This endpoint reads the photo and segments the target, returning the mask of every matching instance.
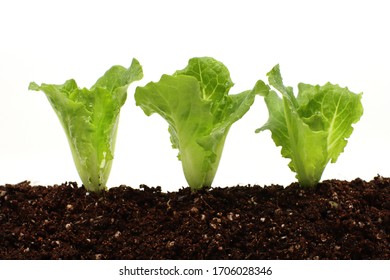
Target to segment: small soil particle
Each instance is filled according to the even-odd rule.
[[[90,193],[75,183],[66,183],[49,187],[39,186],[32,187],[28,181],[15,185],[0,186],[0,259],[173,259],[390,259],[390,179],[379,176],[368,182],[358,179],[352,181],[328,180],[320,183],[316,189],[303,189],[296,182],[285,188],[279,185],[264,186],[240,186],[202,190],[194,194],[188,187],[175,192],[162,192],[160,187],[150,187],[143,185],[138,189],[125,186],[114,187],[103,193]]]

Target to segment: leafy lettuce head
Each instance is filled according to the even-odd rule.
[[[253,103],[257,92],[261,86],[265,87],[264,83],[257,84],[254,89],[233,95],[228,94],[233,84],[228,69],[220,62],[210,57],[191,58],[187,67],[177,71],[172,75],[163,75],[159,82],[151,82],[143,87],[137,87],[135,95],[136,104],[141,107],[145,114],[149,116],[154,113],[158,114],[168,122],[172,147],[179,150],[178,158],[182,163],[184,174],[189,185],[194,190],[211,186],[220,161],[226,137],[232,124],[241,118],[249,109]]]
[[[141,66],[137,60],[133,59],[131,66],[128,69],[121,66],[113,66],[89,89],[78,87],[75,80],[71,79],[61,85],[45,84],[39,85],[33,82],[29,85],[29,90],[43,91],[46,95],[52,107],[59,118],[68,140],[73,157],[74,162],[84,186],[91,191],[98,191],[106,188],[106,184],[111,168],[114,155],[115,146],[120,110],[127,98],[127,88],[134,81],[140,80],[143,75]]]
[[[291,159],[289,166],[292,171],[296,172],[299,183],[304,187],[315,187],[320,180],[324,170],[329,161],[334,163],[347,145],[347,140],[353,131],[352,124],[358,122],[363,113],[361,101],[362,94],[355,94],[348,89],[328,83],[323,86],[306,84],[302,83],[298,84],[298,93],[296,98],[291,87],[284,87],[278,64],[268,74],[269,84],[281,94],[273,90],[260,92],[264,97],[269,113],[269,120],[256,131],[270,130],[275,144],[282,147],[281,152],[283,157]]]

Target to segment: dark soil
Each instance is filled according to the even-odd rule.
[[[90,193],[73,183],[67,183],[50,187],[31,187],[28,181],[15,185],[0,186],[0,259],[390,259],[390,178],[378,177],[369,182],[358,179],[351,182],[332,180],[323,182],[314,190],[304,190],[296,182],[285,188],[278,185],[265,186],[241,186],[226,188],[215,188],[194,193],[187,188],[175,192],[163,193],[161,189],[142,186],[138,189],[123,186],[112,188],[100,194]]]

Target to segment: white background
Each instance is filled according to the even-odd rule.
[[[15,261],[3,260],[0,264],[2,274],[10,277],[6,279],[39,279],[43,280],[62,279],[88,279],[101,280],[136,279],[144,280],[167,279],[172,280],[189,279],[206,280],[233,279],[250,280],[254,279],[275,280],[295,279],[304,280],[322,280],[346,278],[346,279],[363,280],[371,279],[380,280],[387,279],[388,271],[388,261],[384,260],[374,261],[365,260],[359,261],[339,261],[335,260],[319,261],[305,260],[291,261],[269,260],[176,260],[133,260],[129,261],[123,260],[93,261],[89,260],[77,261],[72,260],[66,261],[48,260],[50,261]],[[176,268],[183,274],[185,269],[203,269],[203,274],[187,276],[181,275],[177,276],[163,275],[156,276],[155,274],[146,276],[119,275],[119,270],[125,268],[135,270],[157,269],[170,270]],[[270,269],[272,275],[213,275],[215,266],[219,274],[219,267],[226,267],[231,269],[239,267],[257,267]]]
[[[171,149],[166,122],[157,115],[146,117],[140,108],[136,107],[133,96],[135,88],[185,67],[189,58],[197,56],[211,56],[223,62],[229,69],[235,85],[230,93],[236,93],[252,88],[258,79],[266,80],[266,73],[279,62],[285,84],[295,86],[300,82],[323,84],[329,81],[344,86],[357,93],[363,92],[364,115],[357,125],[344,152],[336,164],[328,164],[322,179],[334,178],[351,180],[357,177],[368,180],[377,175],[390,176],[390,133],[389,86],[390,74],[389,11],[386,1],[275,1],[220,1],[202,0],[190,1],[156,0],[122,1],[118,0],[100,1],[69,0],[65,1],[31,1],[13,0],[0,2],[0,184],[29,180],[34,184],[50,185],[67,181],[80,181],[74,165],[65,135],[55,114],[42,92],[32,92],[27,89],[30,81],[60,84],[73,77],[81,87],[90,87],[107,69],[116,64],[129,66],[134,56],[140,61],[144,70],[144,78],[129,87],[127,102],[122,109],[114,163],[108,185],[113,186],[124,184],[136,187],[143,183],[152,186],[160,185],[168,192],[187,186],[176,151]],[[276,148],[268,131],[255,135],[254,130],[265,123],[269,114],[262,99],[258,97],[250,111],[231,128],[213,186],[232,186],[238,184],[289,184],[296,179],[287,165],[288,160],[281,157],[280,148]]]

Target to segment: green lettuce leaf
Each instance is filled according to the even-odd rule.
[[[295,98],[292,87],[284,87],[278,64],[268,74],[269,84],[281,93],[281,97],[274,91],[262,91],[261,95],[265,96],[265,101],[269,111],[269,118],[266,124],[256,131],[270,130],[275,144],[282,147],[281,152],[283,157],[291,159],[289,166],[291,170],[297,173],[297,179],[303,187],[313,187],[319,182],[325,168],[329,161],[334,163],[347,144],[347,140],[353,131],[352,124],[358,122],[363,113],[361,98],[362,94],[355,94],[344,88],[328,83],[323,86],[316,86],[300,83],[298,87],[298,94]]]
[[[44,92],[62,125],[67,137],[73,157],[74,162],[84,186],[91,191],[98,191],[105,189],[113,161],[120,110],[127,98],[127,88],[133,82],[139,80],[143,77],[142,68],[137,60],[133,59],[131,66],[127,69],[121,66],[114,66],[107,71],[90,89],[83,88],[79,88],[73,79],[66,81],[63,85],[43,84],[39,85],[31,81],[29,87],[30,90],[40,91]]]
[[[178,158],[182,163],[184,174],[189,185],[194,190],[211,186],[217,170],[221,157],[226,137],[232,124],[241,118],[249,109],[253,103],[256,95],[265,85],[261,83],[256,84],[255,88],[235,95],[228,95],[230,89],[233,85],[228,69],[220,62],[210,57],[191,58],[187,67],[182,70],[177,71],[172,75],[163,75],[159,82],[150,82],[145,86],[136,88],[135,96],[136,104],[141,107],[145,114],[149,116],[154,113],[158,114],[168,122],[172,147],[179,150]]]

